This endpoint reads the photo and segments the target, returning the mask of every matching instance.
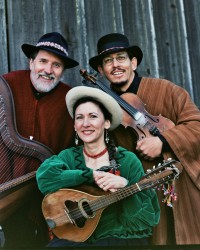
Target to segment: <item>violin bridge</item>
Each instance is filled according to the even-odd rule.
[[[135,120],[139,120],[141,118],[142,114],[143,113],[137,112],[138,113],[134,114],[134,118]]]

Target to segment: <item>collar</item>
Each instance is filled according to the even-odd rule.
[[[48,94],[48,92],[43,93],[39,92],[33,87],[32,83],[31,82],[33,92],[36,99],[39,100],[40,99]]]
[[[126,91],[126,92],[130,92],[136,94],[137,94],[137,93],[139,86],[139,85],[141,81],[142,77],[135,76],[137,77],[134,77],[133,81],[129,87]]]
[[[33,92],[36,99],[38,100],[45,96],[53,91],[57,88],[58,88],[58,86],[60,85],[60,81],[56,86],[57,87],[54,87],[51,91],[47,92],[38,92],[34,87],[31,81],[31,87]]]
[[[130,92],[136,94],[137,94],[137,93],[139,86],[139,85],[141,81],[142,77],[135,76],[133,80],[133,81],[129,87],[126,91],[122,91],[118,89],[113,85],[111,83],[111,90],[112,90],[119,95],[121,95],[125,93]]]

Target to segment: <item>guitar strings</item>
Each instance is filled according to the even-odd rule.
[[[134,184],[128,187],[123,188],[116,192],[106,195],[101,196],[95,200],[88,200],[87,205],[83,208],[85,208],[85,211],[91,211],[91,209],[93,213],[100,209],[105,207],[120,200],[128,197],[143,190],[150,189],[150,188],[155,190],[155,186],[160,186],[167,181],[174,179],[176,173],[173,172],[173,166],[174,165],[169,162],[165,162],[163,166],[159,165],[157,169],[153,169],[152,174],[149,173],[147,178],[145,178],[139,181],[139,183]],[[75,207],[77,208],[72,209],[68,214],[73,221],[74,221],[84,216],[81,212],[80,207],[80,206]],[[54,219],[58,221],[65,222],[66,216],[67,215],[62,215],[62,216],[55,218]],[[73,201],[77,203],[78,206],[78,202],[78,201]],[[163,171],[160,170],[162,169]],[[72,216],[69,215],[71,214]]]
[[[92,210],[93,213],[103,208],[105,208],[109,205],[114,203],[125,198],[127,198],[134,194],[138,192],[140,192],[137,185],[135,184],[129,187],[123,188],[116,192],[108,195],[105,195],[101,196],[95,200],[88,200],[87,205],[84,206],[84,210],[87,212]],[[68,212],[67,212],[70,217],[73,221],[75,221],[82,218],[88,219],[89,218],[85,218],[81,212],[81,210],[78,205],[78,201],[74,201],[77,202],[77,207],[72,209]],[[143,183],[139,186],[141,190],[143,190],[151,188],[152,184],[148,179],[148,181],[142,180],[146,182]],[[59,223],[63,222],[62,223],[66,222],[67,215],[63,214],[63,215],[54,218],[55,222]],[[158,185],[160,184],[158,181]]]

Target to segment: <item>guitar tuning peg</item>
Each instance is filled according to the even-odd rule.
[[[165,162],[171,161],[173,159],[171,158],[167,158],[169,159],[165,160]]]

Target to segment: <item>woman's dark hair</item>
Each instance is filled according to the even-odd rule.
[[[75,111],[79,105],[88,102],[92,102],[99,106],[99,107],[104,115],[105,120],[110,120],[108,121],[112,122],[112,116],[109,111],[105,108],[103,104],[99,102],[95,99],[91,97],[82,97],[84,98],[80,98],[75,104],[73,108],[73,117],[75,117]],[[106,143],[108,150],[110,164],[109,168],[114,170],[112,171],[115,171],[118,167],[119,165],[117,164],[116,157],[117,151],[116,146],[113,139],[111,138],[109,138],[109,142],[107,143]],[[104,136],[106,136],[106,133],[108,133],[108,130],[105,134]],[[104,139],[105,141],[105,138]]]
[[[109,120],[112,124],[112,116],[110,112],[106,109],[102,103],[91,97],[82,97],[84,98],[80,98],[75,104],[73,108],[73,118],[75,115],[75,111],[79,105],[87,102],[92,102],[99,106],[99,107],[101,110],[104,116],[105,120]]]

